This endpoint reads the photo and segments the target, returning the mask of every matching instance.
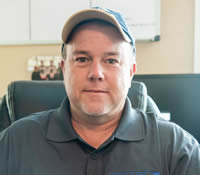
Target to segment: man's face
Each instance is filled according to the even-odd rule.
[[[61,66],[63,71],[65,87],[70,101],[71,113],[80,116],[91,116],[95,117],[104,116],[111,116],[116,115],[122,112],[130,84],[134,73],[133,66],[130,61],[131,50],[129,44],[122,40],[121,36],[113,27],[94,24],[88,24],[80,27],[75,33],[69,45],[67,45],[67,59],[61,63]]]

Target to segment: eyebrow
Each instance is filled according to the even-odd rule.
[[[104,56],[116,56],[120,55],[119,52],[108,52],[104,53]]]
[[[74,55],[80,54],[87,55],[89,56],[90,55],[88,51],[76,50],[73,52],[73,56]]]

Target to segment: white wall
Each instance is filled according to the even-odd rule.
[[[137,56],[138,74],[144,74],[167,73],[193,73],[193,63],[194,23],[194,0],[161,0],[161,42],[146,42],[136,43],[137,51]],[[14,80],[26,80],[30,79],[31,74],[27,72],[27,60],[31,57],[37,55],[46,56],[51,55],[53,56],[60,55],[60,45],[42,45],[32,46],[0,46],[0,98],[6,91],[7,85]]]

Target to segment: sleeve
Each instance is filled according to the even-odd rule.
[[[10,154],[10,142],[9,133],[8,129],[6,129],[0,132],[0,174],[3,175],[8,175],[9,164]]]
[[[177,160],[173,166],[172,164],[172,171],[174,175],[187,175],[191,174],[200,175],[200,148],[199,143],[192,137],[194,136],[189,135],[187,138],[185,135],[184,139],[181,139],[179,144],[179,142],[176,143],[177,145],[174,150],[173,153],[175,156],[177,153]]]
[[[177,125],[175,124],[171,124],[173,125],[168,125],[168,132],[167,137],[163,137],[163,141],[162,145],[164,149],[162,153],[163,158],[164,162],[165,162],[163,166],[165,166],[163,169],[166,169],[167,165],[167,171],[169,172],[166,174],[175,175],[200,175],[200,148],[199,144],[195,138],[190,134],[186,131]]]

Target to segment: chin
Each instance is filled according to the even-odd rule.
[[[92,105],[88,106],[84,105],[83,104],[82,109],[86,115],[87,114],[89,116],[95,117],[99,117],[104,115],[110,111],[111,110],[109,106],[110,105],[98,105],[94,106],[96,105]]]

